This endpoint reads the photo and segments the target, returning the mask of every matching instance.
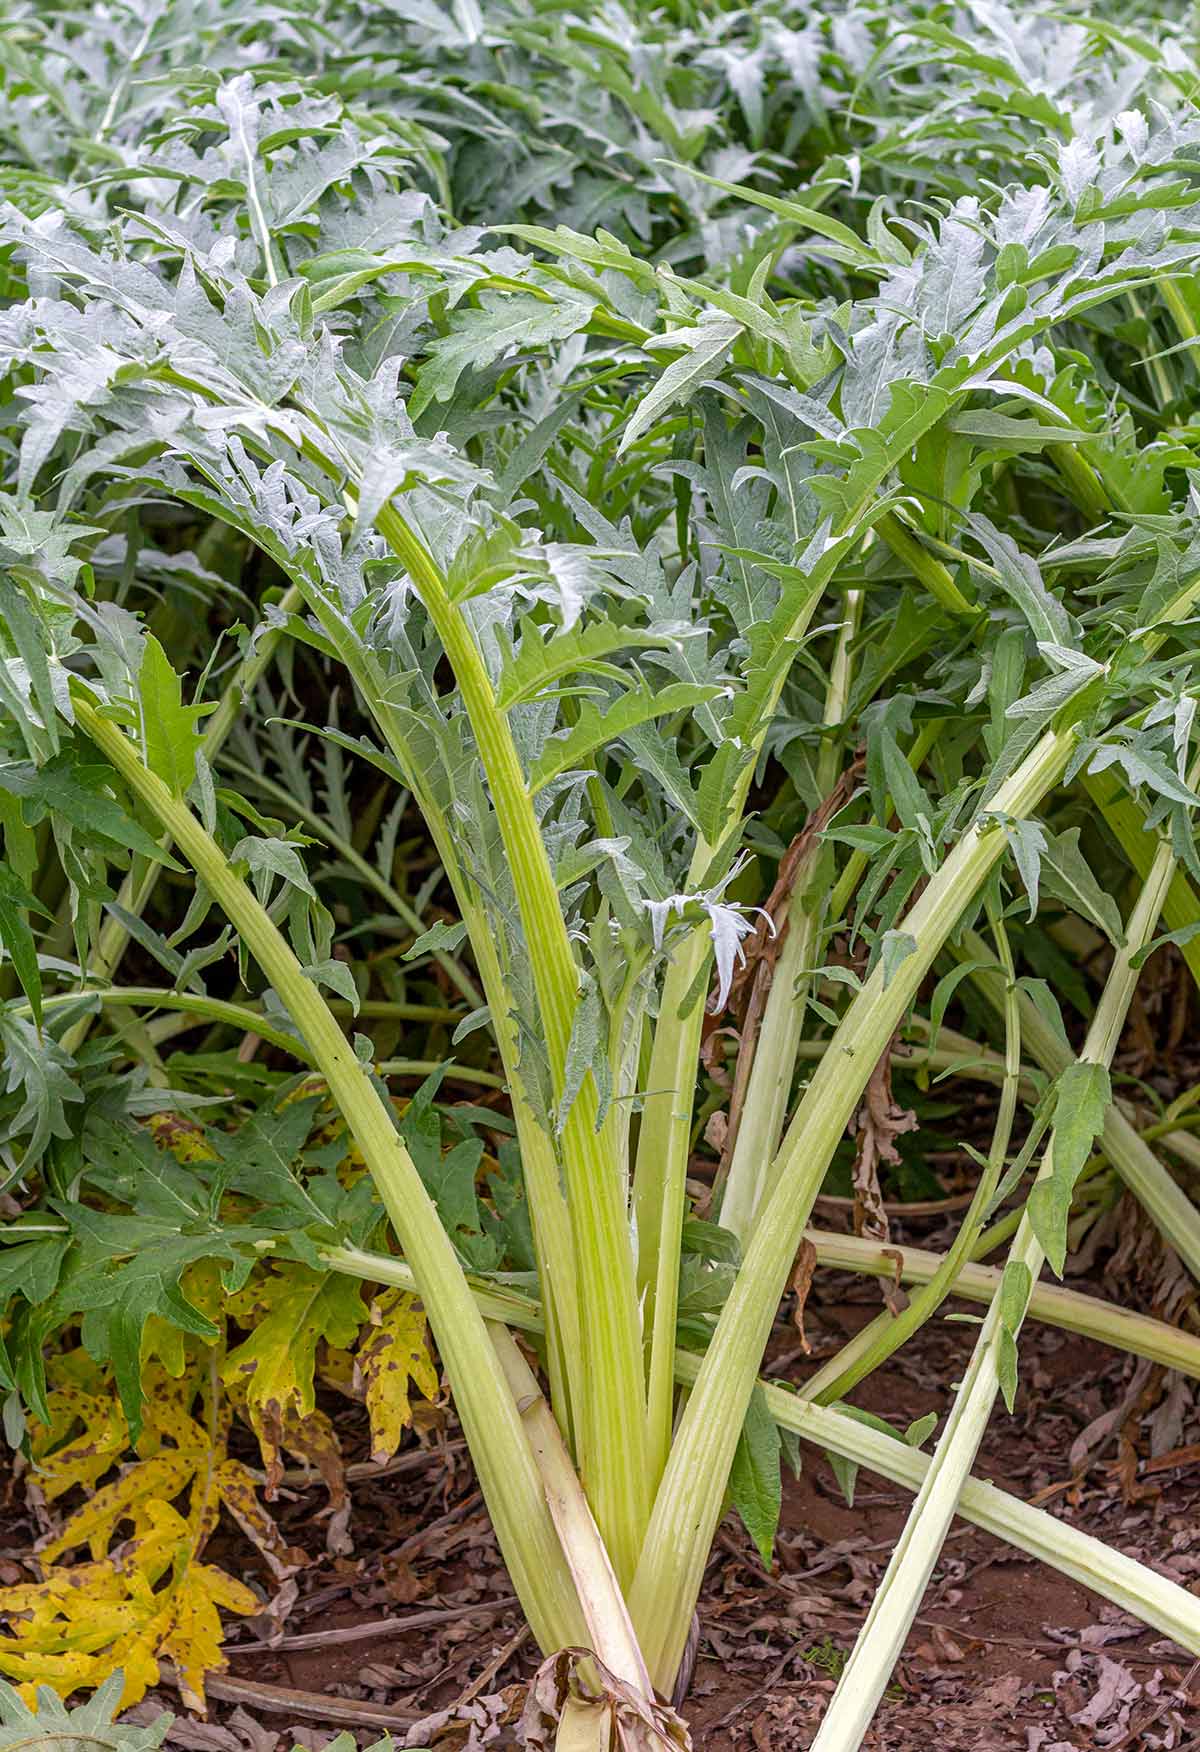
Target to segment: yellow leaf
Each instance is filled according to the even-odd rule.
[[[355,1386],[355,1359],[351,1351],[326,1344],[318,1360],[317,1373],[321,1382],[352,1399],[361,1399],[361,1390]]]
[[[223,1633],[218,1606],[244,1615],[257,1613],[263,1604],[249,1588],[194,1555],[188,1525],[169,1504],[161,1501],[150,1506],[150,1528],[141,1548],[132,1553],[132,1560],[143,1574],[161,1571],[163,1554],[169,1553],[171,1581],[152,1597],[155,1610],[141,1633],[145,1648],[173,1661],[179,1673],[185,1702],[190,1707],[204,1710],[204,1673],[223,1669],[226,1664],[222,1652]]]
[[[426,1342],[426,1317],[417,1297],[395,1288],[383,1291],[371,1306],[369,1324],[356,1356],[365,1386],[365,1398],[370,1420],[373,1460],[384,1461],[397,1451],[404,1428],[411,1422],[412,1413],[409,1398],[410,1381],[429,1401],[438,1397],[439,1379]]]
[[[206,1673],[224,1669],[227,1664],[221,1652],[223,1633],[218,1607],[247,1616],[261,1611],[262,1602],[246,1587],[215,1567],[193,1560],[184,1568],[171,1591],[169,1624],[164,1624],[158,1651],[172,1660],[177,1668],[184,1704],[194,1709],[204,1709],[204,1680]]]
[[[204,1129],[195,1120],[174,1112],[158,1112],[147,1117],[145,1125],[160,1146],[168,1150],[182,1163],[215,1160],[217,1153],[209,1142]]]
[[[310,1415],[315,1405],[313,1385],[318,1343],[324,1340],[338,1348],[354,1342],[365,1313],[357,1285],[353,1280],[316,1272],[306,1266],[287,1263],[260,1274],[256,1272],[246,1287],[228,1300],[228,1313],[241,1325],[254,1328],[247,1339],[227,1355],[221,1376],[230,1387],[244,1392],[248,1416],[262,1447],[270,1479],[277,1480],[282,1432],[287,1414]]]
[[[52,1417],[49,1425],[32,1424],[31,1451],[38,1473],[38,1481],[47,1499],[53,1500],[77,1485],[90,1491],[128,1448],[128,1426],[118,1400],[111,1394],[91,1392],[69,1381],[49,1392],[47,1403]]]
[[[200,1395],[214,1351],[200,1347],[183,1378],[174,1380],[158,1360],[144,1367],[145,1422],[135,1455],[128,1454],[128,1434],[114,1383],[79,1352],[49,1358],[51,1424],[33,1433],[45,1488],[53,1496],[80,1482],[90,1494],[40,1553],[45,1579],[0,1591],[0,1615],[8,1621],[8,1635],[0,1635],[0,1673],[14,1680],[31,1701],[37,1684],[47,1684],[64,1694],[97,1687],[117,1668],[124,1673],[123,1707],[136,1703],[159,1678],[158,1657],[165,1655],[178,1664],[190,1702],[202,1708],[204,1672],[222,1667],[220,1610],[257,1613],[263,1604],[243,1583],[200,1560],[223,1504],[266,1554],[278,1576],[289,1572],[303,1556],[288,1549],[268,1512],[257,1502],[253,1474],[225,1454],[231,1412],[223,1402],[216,1414]],[[61,1559],[86,1546],[92,1560],[70,1564]],[[96,1490],[96,1480],[124,1460],[121,1470]]]
[[[196,1457],[173,1451],[168,1451],[130,1467],[122,1476],[97,1492],[69,1518],[62,1529],[41,1551],[43,1563],[52,1564],[66,1552],[85,1544],[98,1561],[117,1540],[117,1528],[125,1521],[132,1522],[135,1539],[145,1530],[147,1515],[158,1500],[170,1500],[185,1489],[196,1473]]]
[[[282,1580],[307,1563],[307,1555],[300,1549],[287,1546],[276,1522],[258,1500],[258,1481],[253,1473],[239,1461],[227,1458],[214,1472],[213,1483],[221,1502],[264,1557],[276,1578]]]
[[[311,1072],[306,1076],[278,1102],[279,1110],[314,1096],[328,1094],[328,1085],[324,1076],[317,1072]]]
[[[147,1614],[145,1603],[130,1596],[126,1581],[111,1560],[51,1573],[43,1582],[2,1591],[0,1609],[11,1616],[11,1635],[0,1640],[0,1671],[18,1682],[22,1695],[32,1702],[37,1684],[47,1684],[64,1696],[77,1689],[98,1687],[119,1665],[125,1673],[124,1704],[136,1703],[158,1676],[156,1665],[149,1673],[136,1648]]]

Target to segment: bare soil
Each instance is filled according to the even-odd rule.
[[[300,1487],[278,1505],[288,1538],[311,1552],[274,1648],[266,1639],[278,1624],[239,1625],[230,1637],[230,1676],[214,1683],[209,1720],[182,1717],[171,1731],[174,1743],[216,1752],[284,1752],[298,1742],[316,1748],[348,1728],[363,1747],[377,1740],[394,1711],[398,1745],[406,1742],[404,1719],[427,1718],[412,1743],[445,1749],[507,1745],[537,1653],[522,1628],[457,1429],[449,1418],[422,1433],[393,1474],[353,1480],[352,1554],[328,1556],[321,1489]],[[879,1752],[1200,1752],[1200,1679],[1185,1652],[1066,1579],[961,1522],[956,1523],[867,1745]],[[863,1472],[850,1508],[824,1455],[806,1449],[802,1477],[787,1480],[776,1562],[769,1574],[733,1514],[723,1523],[705,1580],[697,1661],[685,1711],[697,1745],[709,1751],[807,1748],[907,1513],[908,1494]],[[1074,1337],[1029,1324],[1021,1344],[1022,1383],[1015,1416],[995,1415],[976,1472],[1195,1587],[1200,1586],[1200,1420],[1189,1383]],[[945,1404],[970,1350],[976,1327],[943,1317],[933,1320],[855,1399],[901,1426]],[[821,1271],[806,1311],[812,1357],[803,1356],[795,1328],[782,1316],[771,1351],[771,1373],[798,1380],[880,1307],[879,1286]],[[212,1557],[253,1578],[254,1562],[233,1536]],[[338,1422],[349,1459],[356,1453],[358,1412],[343,1405]],[[1130,1402],[1103,1440],[1095,1420]],[[274,1691],[312,1694],[290,1708]],[[928,1222],[912,1239],[937,1239]],[[378,1634],[346,1636],[369,1624]]]

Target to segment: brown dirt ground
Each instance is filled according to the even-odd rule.
[[[470,1692],[475,1725],[430,1722],[419,1742],[445,1751],[514,1743],[501,1722],[515,1714],[536,1656],[521,1628],[456,1427],[450,1420],[426,1433],[399,1473],[354,1482],[353,1555],[327,1556],[321,1491],[301,1488],[277,1505],[288,1538],[313,1554],[285,1618],[286,1637],[321,1635],[320,1648],[273,1648],[243,1624],[230,1635],[230,1676],[244,1687],[279,1686],[320,1695],[330,1708],[429,1716]],[[1074,1584],[957,1521],[867,1746],[889,1752],[1200,1752],[1200,1681],[1183,1651]],[[802,1478],[787,1482],[776,1564],[768,1575],[734,1516],[725,1520],[705,1580],[698,1656],[686,1713],[698,1748],[806,1749],[900,1528],[910,1499],[898,1488],[861,1473],[853,1509],[848,1508],[824,1455],[806,1449]],[[1200,1468],[1194,1455],[1151,1471],[1154,1458],[1198,1442],[1200,1419],[1188,1383],[1136,1365],[1085,1340],[1029,1325],[1022,1342],[1022,1383],[1015,1416],[995,1416],[976,1471],[1200,1590]],[[945,1385],[958,1379],[976,1328],[939,1317],[859,1392],[856,1401],[900,1424],[946,1407]],[[286,1752],[298,1741],[317,1749],[345,1725],[217,1696],[206,1723],[183,1716],[172,1731],[173,1742],[205,1752]],[[799,1353],[795,1329],[782,1318],[771,1349],[772,1373],[798,1379],[880,1307],[878,1286],[822,1271],[806,1310],[813,1359]],[[1071,1448],[1098,1416],[1128,1396],[1131,1380],[1141,1395],[1114,1438],[1071,1462]],[[211,1556],[254,1579],[254,1561],[232,1535]],[[350,1458],[362,1433],[343,1403],[338,1422]],[[380,1636],[347,1642],[336,1633],[388,1619]],[[406,1618],[433,1609],[455,1614],[444,1622],[405,1629]],[[378,1717],[354,1730],[362,1747],[380,1737]],[[935,1239],[928,1222],[912,1239]]]

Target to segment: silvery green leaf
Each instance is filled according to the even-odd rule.
[[[237,843],[230,854],[230,861],[235,864],[245,862],[261,899],[270,892],[273,877],[278,877],[315,901],[317,896],[296,847],[276,837],[268,836],[247,836]]]
[[[679,358],[668,365],[653,387],[642,400],[626,426],[617,453],[625,452],[644,432],[648,431],[660,413],[680,400],[687,400],[706,379],[715,363],[726,354],[741,331],[741,324],[728,318],[716,318],[690,329],[677,329],[662,338],[662,345],[685,349]]]
[[[1120,911],[1114,899],[1101,889],[1079,846],[1080,829],[1076,827],[1059,834],[1048,834],[1043,837],[1041,864],[1043,886],[1047,894],[1062,901],[1080,915],[1099,927],[1115,947],[1121,947],[1125,940]]]
[[[430,929],[419,935],[404,953],[401,959],[407,962],[438,950],[452,951],[458,948],[466,936],[467,928],[464,922],[449,923],[439,919]]]
[[[1040,823],[1024,819],[1006,823],[1009,842],[1029,899],[1029,918],[1035,918],[1038,909],[1039,883],[1043,857],[1047,844],[1046,833]]]
[[[1071,618],[1061,601],[1046,588],[1036,561],[1018,548],[1013,539],[1000,531],[981,513],[969,513],[966,520],[972,533],[987,553],[996,573],[995,581],[1018,605],[1039,644],[1060,648],[1074,646]]]

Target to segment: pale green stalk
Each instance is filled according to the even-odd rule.
[[[1200,1337],[1163,1322],[1057,1284],[1038,1281],[1033,1286],[1028,1312],[1031,1318],[1150,1359],[1193,1376],[1200,1375]],[[804,1235],[814,1246],[820,1265],[890,1279],[898,1273],[901,1281],[926,1285],[941,1272],[947,1256],[927,1250],[809,1228]],[[999,1289],[1002,1271],[973,1261],[959,1264],[948,1293],[979,1303],[990,1303]],[[827,1365],[799,1387],[800,1397],[825,1399],[823,1389],[831,1365]],[[857,1351],[854,1339],[830,1363],[839,1367]]]
[[[442,1069],[447,1061],[399,1058],[380,1061],[375,1068],[381,1077],[396,1076],[410,1076],[427,1077],[435,1071]],[[501,1074],[450,1061],[445,1073],[447,1080],[477,1084],[482,1087],[503,1090],[507,1087],[505,1077]]]
[[[527,1362],[504,1324],[498,1322],[488,1325],[492,1341],[524,1425],[541,1479],[549,1510],[573,1579],[588,1632],[589,1646],[608,1669],[648,1703],[653,1703],[653,1693],[628,1610],[606,1549],[555,1419]]]
[[[1107,771],[1097,776],[1083,774],[1082,784],[1136,873],[1144,882],[1149,873],[1155,850],[1155,836],[1146,832],[1145,813],[1131,796],[1121,794],[1119,783],[1111,772]],[[1180,930],[1200,922],[1200,904],[1185,872],[1176,869],[1163,909],[1164,920],[1171,930]],[[1193,937],[1177,946],[1196,983],[1200,987],[1200,938]]]
[[[965,1519],[1111,1601],[1196,1653],[1200,1653],[1200,1608],[1194,1595],[1178,1584],[1047,1513],[994,1486],[970,1478],[962,1491],[957,1512]],[[782,1428],[912,1490],[918,1489],[931,1464],[930,1458],[902,1441],[835,1409],[822,1407],[775,1384],[760,1381],[771,1416]],[[415,1291],[413,1271],[404,1261],[351,1248],[327,1249],[322,1257],[330,1268],[361,1280]],[[472,1282],[472,1292],[484,1318],[534,1333],[542,1331],[542,1313],[538,1303],[489,1283]],[[1118,1309],[1107,1311],[1120,1318],[1104,1323],[1104,1338],[1121,1344],[1130,1319],[1160,1329],[1159,1339],[1139,1349],[1139,1354],[1175,1355],[1172,1342],[1185,1336],[1159,1322]],[[680,1386],[693,1387],[701,1370],[702,1357],[679,1349],[675,1354],[675,1377]],[[1054,1286],[1038,1286],[1035,1295],[1049,1288],[1080,1303],[1092,1300]]]
[[[677,1318],[679,1257],[677,1243],[686,1205],[686,1179],[697,1071],[707,988],[704,977],[711,946],[706,928],[692,928],[672,950],[663,981],[639,1125],[633,1188],[633,1210],[637,1251],[637,1284],[642,1310],[647,1387],[645,1460],[652,1489],[656,1488],[667,1461],[673,1421],[674,1379],[669,1365]],[[701,841],[689,871],[689,883],[697,880],[712,858],[713,848]]]
[[[767,1173],[784,1131],[815,953],[819,939],[823,897],[815,891],[813,880],[821,854],[817,846],[802,861],[791,896],[785,941],[775,966],[748,1082],[744,1093],[728,1175],[720,1205],[720,1224],[743,1241],[749,1232],[764,1191]]]
[[[989,899],[989,918],[1005,978],[1005,1071],[986,1168],[981,1173],[976,1192],[950,1248],[906,1307],[897,1314],[885,1309],[805,1383],[804,1394],[825,1404],[845,1397],[853,1387],[878,1367],[930,1319],[953,1289],[987,1218],[991,1202],[1004,1171],[1016,1111],[1021,1074],[1020,1023],[1015,970],[1008,938],[998,907]]]
[[[979,607],[965,597],[944,564],[926,549],[920,541],[910,532],[897,514],[889,512],[880,518],[876,527],[881,537],[896,556],[940,603],[952,614],[960,616],[979,616]]]
[[[272,1024],[256,1008],[200,994],[148,987],[122,987],[109,990],[85,990],[77,992],[52,994],[42,1000],[45,1012],[86,1003],[98,1009],[114,1007],[175,1011],[203,1022],[228,1026],[246,1033],[251,1033],[307,1063],[312,1061],[305,1041]],[[28,1011],[28,1004],[12,1006],[17,1012]]]
[[[211,764],[230,733],[245,698],[268,667],[284,635],[282,629],[273,627],[263,629],[253,649],[241,660],[204,728],[203,752]],[[89,978],[110,980],[119,965],[129,941],[129,932],[118,916],[110,915],[102,925],[88,969]],[[130,871],[124,879],[117,900],[126,911],[141,916],[147,905],[164,867],[160,862],[144,860],[135,855]],[[78,1052],[89,1032],[91,1018],[84,1016],[63,1037],[62,1046],[69,1055]],[[284,615],[292,613],[300,603],[300,592],[292,585],[279,601],[278,608]]]
[[[706,993],[703,978],[711,947],[708,929],[700,926],[690,931],[672,953],[664,980],[639,1131],[634,1188],[634,1217],[637,1239],[637,1284],[649,1348],[647,1400],[647,1462],[652,1493],[657,1490],[668,1462],[674,1418],[675,1387],[672,1360],[677,1320],[680,1239],[686,1206],[686,1176]],[[810,624],[825,585],[852,538],[844,535],[827,552],[813,574],[809,596],[793,620],[784,644],[798,644]],[[686,878],[689,891],[700,886],[720,849],[700,838]],[[741,821],[754,770],[753,760],[745,766],[733,790],[727,822]],[[786,679],[787,667],[782,665],[763,716],[764,734]],[[845,528],[853,530],[856,520],[848,518]]]
[[[1008,1310],[1002,1320],[1002,1297],[992,1300],[946,1428],[813,1745],[813,1752],[857,1752],[904,1644],[937,1561],[965,1482],[969,1477],[999,1388],[1001,1345],[1006,1330],[1015,1338],[1045,1256],[1026,1209],[1008,1260],[1021,1268],[1025,1286],[1019,1311]],[[1152,937],[1175,864],[1170,842],[1161,843],[1149,878],[1129,920],[1126,946],[1118,951],[1078,1062],[1108,1066],[1112,1061],[1138,979],[1131,959]],[[1043,1182],[1053,1177],[1055,1136],[1052,1132],[1037,1179]]]
[[[1188,1589],[1051,1515],[990,1484],[968,1478],[955,1508],[964,1519],[1034,1557],[1164,1634],[1194,1654],[1200,1656],[1200,1602]],[[763,1384],[767,1408],[780,1426],[910,1489],[919,1489],[932,1467],[932,1459],[912,1447],[844,1414],[800,1399],[779,1386]],[[696,1381],[702,1361],[691,1353],[678,1353],[678,1376],[683,1383]]]
[[[485,909],[460,864],[451,830],[407,741],[400,713],[390,704],[387,677],[370,650],[300,566],[288,575],[351,677],[360,696],[375,721],[422,814],[467,927],[475,963],[488,1000],[491,1022],[507,1079],[529,1201],[535,1250],[546,1302],[548,1365],[556,1410],[564,1431],[573,1431],[571,1398],[582,1393],[583,1362],[571,1230],[553,1144],[541,1125],[521,1075],[519,1038],[497,942]],[[358,479],[353,462],[337,439],[322,432],[335,454],[326,454],[308,435],[300,440],[301,454],[333,480],[353,515],[356,499],[343,487],[346,479]],[[439,576],[431,558],[396,513],[385,507],[380,521],[390,518],[399,537],[408,543],[415,561],[438,582]],[[320,418],[300,401],[296,403],[314,431],[323,431]],[[290,428],[278,434],[289,443],[295,440]]]
[[[1007,847],[1007,835],[997,816],[1026,817],[1061,776],[1075,740],[1072,731],[1048,731],[993,798],[991,819],[973,821],[902,922],[915,947],[886,980],[880,961],[851,1003],[807,1089],[786,1136],[769,1193],[685,1411],[655,1505],[629,1603],[653,1679],[661,1690],[672,1686],[723,1502],[734,1451],[770,1328],[808,1216],[832,1155],[873,1070],[955,923]]]
[[[767,1169],[777,1150],[785,1124],[826,896],[821,893],[816,875],[823,860],[819,842],[805,851],[795,874],[786,927],[786,937],[774,970],[748,1080],[736,1114],[737,1128],[720,1207],[720,1224],[742,1240],[749,1233],[764,1187]],[[831,729],[841,726],[848,708],[852,671],[852,647],[861,616],[862,591],[847,592],[844,617],[830,667],[823,720]],[[837,780],[842,738],[829,733],[823,738],[817,765],[817,789],[822,798],[828,796]]]
[[[1100,1142],[1108,1160],[1192,1273],[1200,1280],[1200,1214],[1139,1134],[1116,1102],[1108,1110]],[[1055,1077],[1072,1061],[1070,1052],[1025,992],[1020,997],[1022,1034],[1031,1054],[1046,1072]],[[995,1008],[1002,1003],[1002,980],[986,967],[973,970],[968,977]],[[953,951],[964,958],[988,960],[987,946],[972,932],[965,932]],[[1186,1135],[1176,1131],[1163,1140],[1171,1148]]]
[[[645,1457],[645,1403],[639,1310],[628,1218],[609,1125],[598,1130],[598,1090],[589,1071],[562,1124],[561,1145],[573,1241],[584,1370],[580,1394],[572,1393],[571,1407],[588,1495],[623,1587],[632,1576],[648,1515],[649,1488]],[[476,739],[514,883],[556,1098],[565,1086],[566,1061],[580,993],[580,978],[532,799],[505,714],[499,708],[474,633],[462,609],[450,600],[436,564],[391,504],[378,512],[375,523],[407,568],[442,641]]]
[[[177,845],[238,932],[299,1029],[372,1174],[426,1306],[505,1559],[535,1635],[547,1651],[578,1635],[582,1628],[579,1604],[516,1407],[448,1235],[365,1065],[361,1065],[315,985],[307,977],[283,935],[190,809],[142,765],[134,744],[117,726],[103,717],[79,685],[73,691],[76,720]]]
[[[302,571],[293,574],[293,584],[346,669],[406,780],[428,829],[466,925],[475,962],[489,1004],[491,1023],[509,1088],[530,1207],[535,1250],[547,1308],[547,1354],[554,1403],[564,1431],[572,1432],[571,1396],[583,1370],[570,1224],[552,1141],[547,1137],[526,1091],[520,1067],[520,1046],[497,941],[486,913],[461,866],[450,828],[408,743],[400,714],[389,704],[387,679],[372,653]],[[304,454],[333,478],[340,478],[339,464],[307,446]]]

